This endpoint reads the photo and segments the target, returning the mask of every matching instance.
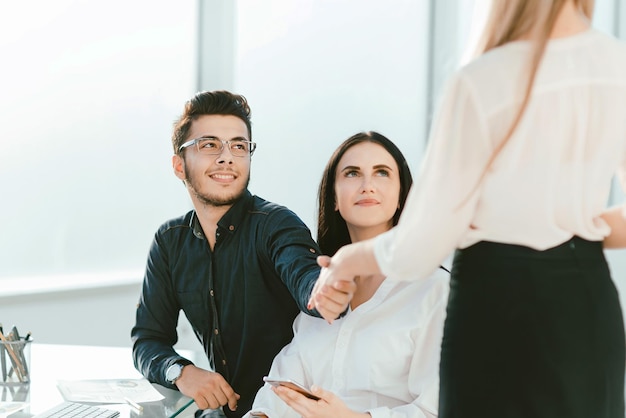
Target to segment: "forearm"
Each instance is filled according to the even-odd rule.
[[[172,346],[157,341],[138,338],[133,345],[133,358],[136,369],[151,382],[174,389],[176,387],[165,381],[165,372],[168,367],[176,362],[183,364],[192,364],[192,362],[176,353]]]
[[[611,249],[626,248],[626,219],[623,212],[626,210],[626,205],[620,205],[607,209],[600,217],[611,227],[611,232],[604,240],[604,248]]]
[[[133,343],[133,358],[135,366],[140,373],[153,383],[157,383],[163,386],[175,389],[176,388],[165,380],[165,370],[175,362],[190,364],[191,362],[178,355],[173,347],[177,339],[175,324],[177,320],[169,318],[165,311],[161,310],[152,311],[146,307],[144,298],[137,309],[136,322],[131,331],[131,339]],[[159,317],[164,319],[159,322]]]
[[[315,260],[320,253],[318,245],[312,238],[309,230],[295,214],[287,210],[280,210],[271,214],[269,220],[265,224],[265,228],[259,236],[261,240],[257,245],[262,256],[274,270],[289,290],[300,310],[311,315],[316,314],[306,306],[316,280],[319,275],[320,269]]]

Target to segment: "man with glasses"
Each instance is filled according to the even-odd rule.
[[[137,369],[149,380],[171,388],[177,388],[184,394],[193,398],[200,409],[222,408],[227,417],[239,417],[250,409],[256,392],[262,385],[274,357],[292,338],[292,322],[300,310],[307,312],[307,302],[320,270],[316,262],[319,250],[308,229],[296,215],[286,208],[252,195],[248,190],[251,158],[257,145],[251,141],[250,109],[245,98],[225,91],[200,92],[186,103],[183,114],[175,124],[172,139],[175,154],[172,158],[174,173],[187,187],[194,209],[182,217],[168,221],[159,228],[151,246],[134,328],[132,329],[133,355]],[[172,349],[177,340],[176,328],[180,309],[184,312],[208,355],[213,372],[199,368]],[[222,411],[213,411],[211,416],[221,416]]]

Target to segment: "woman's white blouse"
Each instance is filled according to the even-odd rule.
[[[276,357],[268,375],[276,378],[291,379],[309,387],[315,384],[338,395],[351,409],[361,412],[369,411],[373,418],[437,417],[439,379],[438,378],[440,349],[449,283],[449,274],[440,269],[424,281],[402,282],[385,280],[372,298],[330,325],[324,320],[301,313],[294,322],[294,338]],[[300,417],[265,384],[258,393],[253,404],[253,411],[261,411],[271,418]]]
[[[465,248],[480,241],[516,244],[543,250],[559,245],[575,235],[591,241],[601,241],[611,230],[599,216],[607,204],[613,175],[618,174],[623,185],[626,174],[626,44],[593,29],[572,36],[550,40],[539,68],[529,103],[515,132],[482,180],[484,170],[496,146],[505,136],[520,105],[524,90],[531,45],[526,41],[513,42],[487,52],[457,72],[448,83],[434,119],[428,147],[418,180],[411,191],[398,226],[375,239],[375,257],[383,272],[394,279],[409,280],[425,276],[434,269],[456,248]]]

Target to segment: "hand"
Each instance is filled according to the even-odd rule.
[[[288,405],[304,418],[356,418],[365,417],[370,418],[369,413],[358,413],[348,408],[343,401],[331,392],[326,391],[321,388],[314,386],[311,388],[311,392],[321,398],[320,400],[314,400],[310,399],[296,391],[284,386],[278,386],[271,389]]]
[[[331,323],[343,312],[345,311],[353,296],[357,286],[353,278],[350,280],[339,280],[332,282],[330,266],[331,258],[327,256],[319,256],[317,262],[322,268],[320,275],[314,286],[309,302],[309,309],[315,307],[324,319]]]
[[[227,404],[231,411],[235,411],[237,407],[237,402],[240,397],[219,373],[209,371],[199,368],[194,365],[188,365],[183,368],[181,376],[177,379],[175,383],[181,393],[189,397],[193,398],[199,409],[216,409]]]
[[[601,214],[601,218],[610,226],[611,230],[609,235],[604,238],[604,249],[625,248],[626,246],[626,220],[624,213],[626,209],[626,205],[620,205],[609,208]]]

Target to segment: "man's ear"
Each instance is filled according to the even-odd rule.
[[[184,159],[179,155],[176,154],[172,156],[172,165],[174,173],[178,178],[184,181],[186,180],[186,178],[184,166]]]

